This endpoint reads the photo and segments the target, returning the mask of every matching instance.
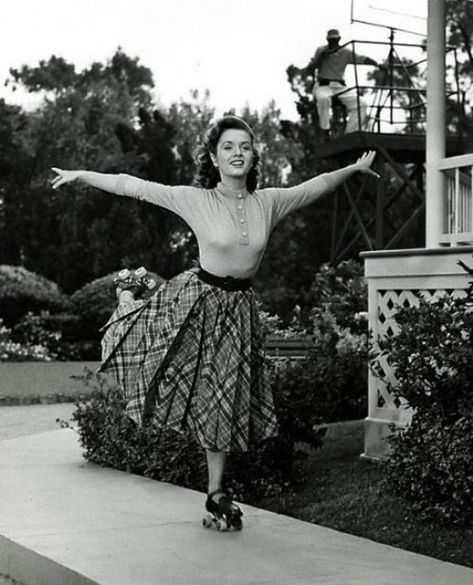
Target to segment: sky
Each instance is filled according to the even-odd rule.
[[[120,46],[124,52],[152,70],[156,87],[154,97],[158,105],[168,106],[173,102],[189,98],[191,90],[210,91],[209,102],[219,115],[232,107],[238,111],[247,104],[253,109],[260,110],[274,98],[283,118],[297,119],[294,98],[287,81],[286,70],[289,65],[305,66],[319,45],[324,44],[327,28],[339,28],[343,42],[364,39],[386,41],[390,32],[385,28],[366,24],[354,23],[350,21],[352,0],[17,0],[2,0],[0,14],[0,98],[32,108],[35,103],[31,96],[15,92],[4,86],[10,67],[18,68],[25,64],[33,66],[55,54],[74,64],[78,71],[96,61],[107,62]],[[427,0],[399,0],[395,2],[382,0],[354,0],[354,18],[424,32],[425,20]],[[379,60],[386,56],[387,48],[359,45],[359,51]],[[399,32],[396,37],[398,41],[417,42],[422,38]]]

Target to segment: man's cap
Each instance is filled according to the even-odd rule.
[[[329,29],[327,33],[327,39],[340,39],[340,34],[338,29]]]

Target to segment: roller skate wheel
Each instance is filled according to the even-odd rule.
[[[123,280],[129,277],[130,275],[130,271],[127,269],[122,269],[118,274],[118,279]]]
[[[218,519],[216,523],[217,528],[220,532],[224,532],[229,530],[228,525],[225,519],[221,518],[219,519]]]
[[[213,524],[212,516],[208,515],[202,519],[202,525],[207,528],[211,528]]]
[[[232,520],[232,526],[234,530],[241,530],[243,526],[243,523],[241,517],[237,517]]]
[[[135,275],[137,278],[141,278],[145,276],[147,273],[147,271],[145,267],[141,267],[135,270]]]

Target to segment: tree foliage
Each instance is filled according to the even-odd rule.
[[[1,174],[2,218],[6,244],[1,253],[3,261],[30,267],[59,283],[66,292],[73,291],[94,278],[130,264],[151,266],[168,276],[175,268],[176,254],[171,248],[168,235],[175,229],[176,219],[164,210],[97,192],[89,193],[79,185],[69,185],[57,193],[49,188],[50,167],[83,168],[104,172],[123,172],[171,184],[175,183],[178,175],[173,147],[173,127],[160,112],[153,110],[150,90],[153,86],[151,71],[119,50],[107,64],[95,63],[83,71],[77,73],[74,66],[55,56],[35,67],[24,66],[19,70],[11,70],[12,81],[32,91],[45,94],[41,106],[26,115],[3,104],[0,108],[0,129],[13,138],[8,141],[12,171]]]
[[[447,0],[446,6],[447,10],[447,40],[448,44],[457,48],[457,58],[458,66],[454,72],[454,76],[458,79],[461,92],[460,99],[452,104],[449,110],[449,124],[459,129],[464,135],[468,137],[470,150],[473,144],[473,117],[471,105],[473,65],[473,4],[467,0]]]

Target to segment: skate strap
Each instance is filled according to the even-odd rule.
[[[223,501],[225,503],[231,503],[232,501],[231,497],[227,494],[221,490],[216,490],[208,494],[208,499],[214,502],[215,503],[219,504]],[[218,494],[222,494],[221,495],[217,500],[212,497]]]

